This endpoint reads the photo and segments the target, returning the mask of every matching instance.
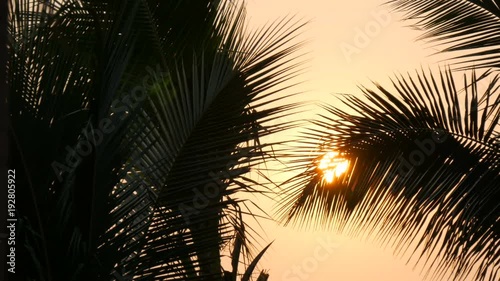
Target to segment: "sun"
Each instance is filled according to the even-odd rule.
[[[339,177],[346,172],[349,166],[349,160],[339,155],[339,152],[332,151],[327,153],[323,156],[319,162],[318,167],[323,173],[323,180],[329,183],[333,183],[334,179]]]

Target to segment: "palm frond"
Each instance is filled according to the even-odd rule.
[[[205,278],[221,278],[208,274],[220,267],[219,252],[222,245],[232,238],[231,232],[221,235],[225,229],[230,229],[230,224],[222,223],[220,218],[232,214],[226,210],[235,203],[230,197],[238,192],[260,192],[251,181],[242,176],[269,156],[265,150],[272,144],[261,144],[258,138],[283,130],[281,126],[258,126],[260,119],[278,118],[296,108],[297,104],[270,106],[282,98],[268,99],[278,90],[274,87],[294,74],[280,69],[289,62],[283,59],[296,50],[298,44],[281,49],[279,44],[286,44],[294,29],[284,28],[289,22],[281,22],[277,29],[281,34],[263,33],[264,39],[251,36],[250,43],[238,35],[225,38],[217,52],[195,55],[191,60],[192,66],[180,62],[173,71],[168,71],[167,77],[153,77],[156,93],[148,99],[147,110],[138,114],[134,126],[141,132],[126,137],[127,145],[133,151],[143,151],[142,147],[150,147],[144,156],[138,156],[144,162],[143,166],[161,170],[157,205],[165,208],[170,216],[179,216],[185,220],[178,227],[191,234],[194,245],[204,246],[194,251]],[[163,276],[158,265],[168,263],[165,255],[159,256],[151,254],[148,258],[150,262],[133,271],[154,270],[154,276]],[[240,34],[241,11],[237,10],[235,22],[230,22],[232,30],[223,33]],[[162,231],[156,229],[154,235],[164,235]],[[155,247],[148,241],[144,248]],[[221,21],[225,29],[227,23]],[[148,170],[148,175],[155,175]]]
[[[414,28],[425,31],[419,39],[427,39],[431,42],[436,42],[438,46],[442,46],[442,52],[454,52],[455,58],[450,61],[462,69],[500,67],[500,59],[498,55],[500,43],[500,3],[495,0],[460,0],[448,1],[444,0],[432,1],[420,0],[416,1],[400,0],[387,1],[394,9],[404,13],[404,20],[409,20]]]
[[[323,106],[329,114],[314,122],[316,128],[305,133],[306,140],[298,147],[298,151],[314,151],[310,154],[297,156],[292,165],[292,169],[308,168],[287,182],[286,198],[280,205],[279,213],[285,223],[294,222],[305,224],[317,222],[358,233],[363,230],[369,234],[376,230],[382,240],[395,243],[396,249],[403,250],[421,248],[429,260],[426,266],[433,270],[436,281],[451,268],[457,281],[475,272],[474,280],[495,280],[499,269],[500,205],[496,199],[500,194],[500,147],[497,139],[500,114],[498,76],[486,72],[478,77],[472,72],[469,84],[466,78],[464,90],[460,91],[450,70],[437,74],[423,72],[394,79],[395,95],[378,84],[376,92],[363,87],[364,98],[347,95],[340,99],[350,110],[342,110],[330,105]],[[325,170],[320,168],[322,157],[331,150],[350,161],[348,170],[330,183],[324,180]],[[489,79],[487,88],[479,92],[478,81]]]
[[[237,281],[240,274],[241,276],[241,281],[248,281],[253,273],[258,263],[266,251],[272,243],[269,244],[265,247],[252,259],[248,258],[251,256],[247,253],[250,251],[248,244],[249,239],[245,236],[249,235],[246,230],[247,224],[243,219],[243,211],[235,204],[237,219],[232,223],[235,229],[234,240],[231,255],[231,271],[224,270],[224,280],[231,281]],[[241,266],[245,270],[243,274],[238,273]],[[261,276],[263,275],[262,271],[260,275]],[[241,261],[242,257],[244,261]]]
[[[286,81],[298,74],[300,63],[295,53],[301,45],[295,42],[298,31],[302,25],[287,18],[248,36],[244,28],[244,8],[229,1],[49,1],[41,3],[11,0],[10,5],[10,36],[9,85],[11,89],[8,99],[14,137],[12,165],[20,167],[19,198],[20,234],[22,278],[42,280],[178,279],[187,280],[212,280],[221,278],[220,251],[234,236],[235,206],[243,202],[236,199],[238,192],[262,192],[265,185],[249,180],[245,174],[271,156],[267,151],[273,144],[260,142],[261,137],[290,128],[292,124],[266,125],[268,121],[294,112],[299,104],[277,104],[286,97],[276,94],[289,87]],[[196,5],[196,22],[185,22],[182,14],[191,12],[190,2]]]

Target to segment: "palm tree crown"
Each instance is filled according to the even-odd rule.
[[[12,145],[12,166],[18,167],[18,189],[19,245],[19,278],[29,280],[160,280],[171,279],[194,280],[218,280],[222,279],[221,250],[232,241],[238,240],[240,252],[248,258],[249,252],[237,192],[262,192],[264,186],[244,176],[250,169],[271,156],[266,152],[271,144],[261,144],[258,138],[286,129],[287,124],[265,125],[263,121],[291,114],[298,105],[278,102],[285,97],[277,95],[296,72],[300,63],[295,52],[300,46],[295,37],[302,24],[287,18],[247,35],[244,25],[245,8],[230,1],[95,1],[89,0],[31,1],[11,0],[9,4],[9,53],[8,76]],[[256,264],[250,264],[242,279],[247,280]],[[238,258],[232,276],[236,278]]]

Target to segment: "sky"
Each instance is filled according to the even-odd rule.
[[[304,82],[294,90],[307,93],[297,97],[298,100],[314,100],[332,104],[338,103],[332,93],[360,94],[359,85],[372,86],[372,80],[384,85],[389,85],[389,78],[398,73],[414,72],[422,67],[436,69],[439,61],[445,59],[444,55],[429,56],[437,51],[423,42],[415,42],[416,37],[422,33],[408,28],[406,22],[402,22],[399,15],[382,6],[383,1],[375,0],[327,1],[311,0],[306,1],[264,0],[247,0],[247,21],[251,30],[280,18],[291,15],[309,22],[301,38],[309,41],[302,50],[308,53],[307,71],[297,79]],[[268,270],[272,281],[324,280],[345,281],[422,281],[421,267],[413,268],[414,263],[405,264],[408,256],[395,256],[391,247],[383,247],[374,239],[367,239],[331,232],[320,227],[301,229],[289,226],[283,227],[271,221],[260,221],[261,225],[253,224],[254,228],[264,237],[259,240],[263,246],[274,240],[272,246],[266,253],[260,263],[260,268]],[[318,107],[301,114],[298,118],[311,118],[320,112]],[[258,204],[264,209],[269,210],[274,206],[271,201],[262,200]],[[277,136],[285,139],[290,136]]]

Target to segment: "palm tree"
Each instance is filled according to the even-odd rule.
[[[343,95],[338,99],[351,110],[342,110],[332,105],[323,105],[328,113],[313,121],[315,128],[305,132],[306,140],[296,149],[300,154],[293,167],[301,172],[288,181],[287,199],[282,202],[279,214],[284,222],[325,223],[340,229],[348,229],[353,233],[365,232],[369,234],[375,232],[382,241],[391,242],[402,252],[411,249],[414,255],[421,250],[418,261],[424,264],[435,281],[449,274],[457,281],[473,276],[474,280],[498,280],[500,268],[500,204],[497,199],[500,195],[500,145],[499,141],[500,95],[497,70],[500,60],[498,55],[500,12],[498,1],[410,1],[396,0],[389,3],[397,9],[406,13],[405,19],[411,21],[414,27],[425,31],[423,37],[444,46],[443,52],[460,52],[458,56],[449,60],[455,70],[469,70],[464,74],[465,84],[456,83],[456,73],[447,68],[436,73],[423,71],[407,76],[398,76],[393,79],[393,90],[375,83],[376,91],[362,87],[364,97]],[[349,163],[345,173],[335,176],[335,164],[328,157],[330,150],[335,150],[336,161]],[[478,75],[476,68],[490,68]],[[303,152],[317,151],[304,157]]]
[[[260,137],[287,129],[291,124],[268,125],[268,121],[293,113],[298,104],[278,102],[286,98],[277,94],[287,87],[287,80],[297,74],[300,63],[295,53],[301,44],[293,42],[301,25],[286,18],[251,34],[246,34],[244,8],[230,1],[192,1],[118,0],[100,1],[86,0],[34,1],[12,0],[9,4],[9,19],[8,102],[11,119],[10,167],[16,167],[17,277],[26,280],[221,280],[223,272],[220,259],[222,248],[235,239],[243,246],[247,246],[243,222],[238,219],[242,202],[236,195],[240,192],[263,192],[265,186],[244,176],[248,171],[273,156],[267,152],[272,143],[260,143]],[[256,264],[251,263],[243,279],[247,281]]]

